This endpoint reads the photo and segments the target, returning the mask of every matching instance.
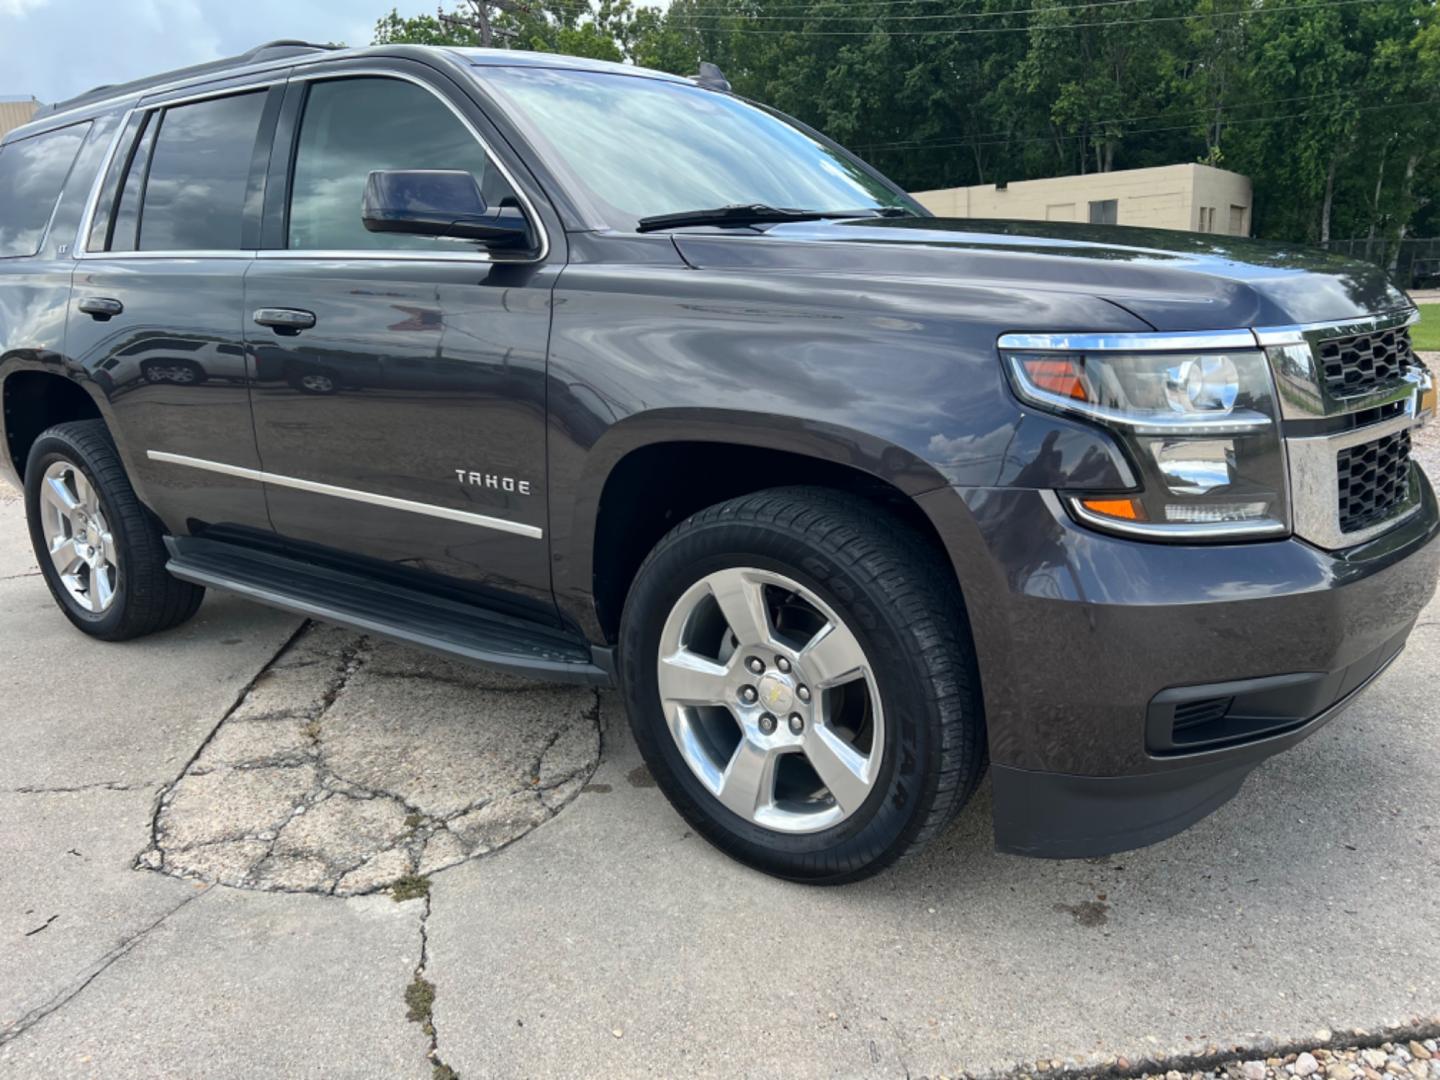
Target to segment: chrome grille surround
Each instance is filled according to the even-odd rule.
[[[1315,436],[1285,437],[1290,470],[1293,529],[1296,535],[1326,550],[1338,550],[1358,545],[1398,525],[1420,509],[1421,475],[1407,460],[1391,464],[1406,473],[1364,523],[1341,504],[1342,485],[1350,481],[1350,452],[1342,466],[1342,453],[1406,433],[1430,418],[1421,412],[1423,399],[1433,386],[1432,375],[1409,353],[1407,327],[1418,320],[1418,311],[1411,310],[1342,323],[1255,329],[1256,340],[1266,349],[1274,376],[1283,421],[1333,420],[1373,412],[1374,420],[1338,433]],[[1347,392],[1336,393],[1346,382],[1333,378],[1335,350],[1354,346],[1359,341],[1393,348],[1398,356],[1385,364],[1384,378],[1375,377],[1376,364],[1360,380],[1351,380]],[[1332,358],[1330,376],[1326,372],[1326,355]],[[1399,355],[1401,340],[1405,343],[1403,359]]]

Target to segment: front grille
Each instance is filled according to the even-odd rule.
[[[1355,532],[1384,520],[1405,501],[1408,491],[1411,439],[1408,430],[1339,451],[1337,459],[1340,528],[1343,533]]]
[[[1332,397],[1343,398],[1363,394],[1384,386],[1402,376],[1414,359],[1408,327],[1399,327],[1381,331],[1322,341],[1319,346],[1324,381]]]

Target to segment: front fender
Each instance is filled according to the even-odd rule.
[[[588,235],[576,239],[574,256],[555,287],[548,369],[548,447],[552,581],[562,609],[582,605],[593,588],[595,524],[606,479],[619,460],[640,447],[669,442],[725,442],[798,454],[862,471],[911,496],[942,486],[1051,482],[1051,474],[1096,461],[1094,430],[1026,412],[1009,388],[995,344],[1000,334],[1020,327],[1144,329],[1134,316],[1093,297],[951,278],[833,273],[819,260],[807,265],[731,265],[716,269],[683,267],[668,239],[656,236],[616,238]],[[1006,469],[1012,445],[1046,463],[1044,472]]]

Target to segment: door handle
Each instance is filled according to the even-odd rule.
[[[120,300],[106,297],[86,297],[81,299],[78,306],[81,312],[91,315],[97,321],[107,321],[123,312],[124,307]]]
[[[259,308],[253,314],[253,321],[258,325],[271,327],[276,333],[284,335],[294,335],[305,329],[313,327],[316,323],[316,316],[311,312],[299,309],[281,308]]]

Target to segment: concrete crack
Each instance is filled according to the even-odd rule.
[[[7,794],[59,794],[76,793],[94,790],[105,790],[121,792],[141,790],[164,785],[163,781],[149,780],[140,782],[128,783],[117,781],[99,781],[87,784],[68,786],[25,786],[7,790]]]
[[[223,711],[220,717],[176,775],[174,780],[166,784],[158,791],[152,808],[150,834],[152,847],[158,848],[159,820],[166,797],[191,769],[214,739],[220,728],[242,703],[259,681],[267,674],[278,658],[284,654],[301,636],[311,624],[307,619],[284,641],[246,684],[239,691],[229,707]]]
[[[59,912],[48,917],[44,922],[30,930],[24,932],[23,936],[28,937],[34,936],[46,929],[55,921],[59,918]]]
[[[209,886],[204,886],[188,895],[149,924],[122,941],[100,958],[90,970],[51,998],[24,1015],[0,1032],[0,1047],[4,1046],[70,1002],[113,964],[131,951],[147,936],[180,910],[209,891]]]
[[[459,1075],[441,1059],[438,1044],[439,1040],[433,1010],[437,987],[426,976],[429,959],[428,924],[432,909],[432,896],[427,888],[420,900],[423,905],[419,924],[420,948],[419,959],[411,982],[407,985],[404,996],[407,1007],[407,1017],[412,1022],[420,1023],[428,1042],[427,1058],[431,1064],[434,1080],[459,1080]]]

